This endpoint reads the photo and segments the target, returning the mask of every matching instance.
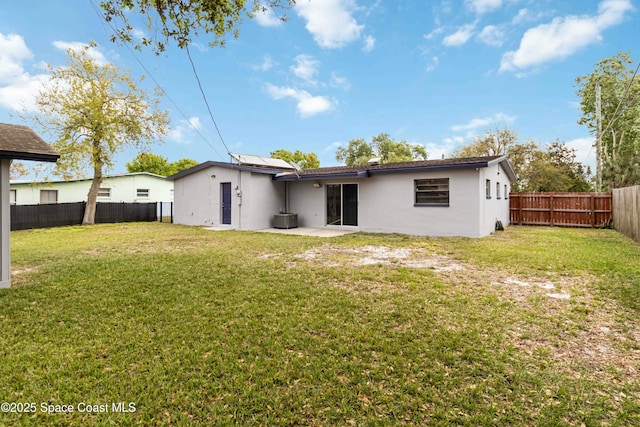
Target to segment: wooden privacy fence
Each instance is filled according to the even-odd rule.
[[[600,193],[581,193],[577,192],[567,193],[510,193],[510,223],[521,225],[539,225],[573,227],[597,227],[612,220],[612,196],[610,192]]]
[[[640,242],[640,186],[613,189],[613,216],[614,226],[617,231],[630,237],[636,241]]]
[[[12,205],[10,209],[11,223],[11,230],[18,230],[64,226],[71,225],[78,225],[82,223],[85,207],[85,201],[76,203],[45,204],[35,205]],[[135,221],[148,222],[157,221],[157,206],[155,202],[151,203],[105,203],[99,202],[96,207],[95,223],[102,223],[133,222]]]

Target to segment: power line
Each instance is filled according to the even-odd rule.
[[[606,129],[600,135],[605,135],[611,127],[615,121],[617,115],[621,106],[624,101],[633,82],[640,68],[640,61],[628,83],[612,117],[608,122]],[[585,163],[587,162],[593,148],[593,145],[589,151],[585,159]]]
[[[138,57],[128,44],[125,44],[117,43],[123,45],[153,81],[188,124],[200,137],[223,161],[225,158],[206,138],[187,116],[169,95],[162,85],[158,82],[150,71]],[[106,23],[115,34],[115,29],[110,22],[106,21],[95,4],[94,0],[90,0],[91,5],[103,24]],[[227,147],[223,140],[223,144]]]
[[[613,115],[611,120],[609,122],[607,127],[603,133],[604,135],[608,131],[615,121],[618,112],[627,95],[630,88],[640,68],[640,61],[626,87],[621,99],[620,100]]]
[[[210,117],[214,125],[220,139],[222,143],[227,151],[227,154],[230,154],[230,151],[227,146],[224,140],[220,131],[213,115],[209,104],[204,91],[199,77],[194,63],[191,56],[188,46],[184,46],[187,53],[188,58],[191,64],[193,72],[198,84],[199,88],[208,111]]]

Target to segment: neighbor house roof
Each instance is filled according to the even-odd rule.
[[[117,174],[111,175],[107,175],[103,176],[103,180],[110,179],[114,179],[126,177],[137,176],[147,176],[152,178],[156,178],[166,180],[166,177],[156,174],[148,172],[135,172],[133,173]],[[91,181],[94,179],[92,178],[79,178],[81,179],[61,180],[56,180],[46,181],[47,184],[58,183],[70,182]],[[42,182],[23,180],[11,180],[10,183],[12,185],[31,185],[41,183],[45,183],[43,180]]]
[[[278,174],[275,179],[281,181],[305,180],[329,178],[360,177],[366,177],[377,174],[420,171],[483,168],[484,168],[500,162],[512,181],[518,179],[506,156],[487,156],[485,157],[459,158],[415,161],[379,164],[373,164],[353,166],[346,166],[328,167],[313,169],[304,169],[297,172],[287,172]]]
[[[60,155],[54,150],[31,129],[25,126],[0,123],[0,158],[26,160],[55,162],[59,159]]]

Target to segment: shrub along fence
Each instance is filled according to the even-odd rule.
[[[613,220],[615,229],[620,232],[630,237],[634,240],[640,242],[640,186],[633,186],[613,190]]]
[[[539,225],[573,227],[597,227],[608,223],[612,218],[612,194],[608,192],[601,193],[575,192],[564,193],[557,192],[553,193],[510,193],[510,223],[520,225]]]
[[[35,205],[12,205],[10,210],[11,220],[11,230],[18,230],[64,226],[71,225],[78,225],[82,223],[86,201],[76,203],[45,204]],[[141,222],[151,222],[157,220],[157,203],[97,203],[95,219],[95,223],[111,223],[140,221]]]

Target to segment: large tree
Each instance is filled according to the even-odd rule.
[[[320,167],[320,162],[315,153],[305,153],[298,150],[294,152],[287,150],[283,149],[279,149],[274,151],[270,153],[270,157],[287,161],[289,163],[295,164],[304,169],[309,169],[316,168]]]
[[[484,136],[476,138],[472,143],[463,146],[454,151],[453,157],[497,156],[506,155],[515,172],[520,179],[512,185],[512,191],[518,192],[571,191],[590,191],[589,171],[584,169],[583,165],[576,161],[575,150],[568,147],[564,142],[556,141],[542,148],[535,141],[519,142],[517,133],[506,128],[486,132]]]
[[[380,163],[388,163],[418,160],[427,160],[427,154],[426,149],[421,144],[412,144],[405,141],[397,141],[393,139],[385,132],[373,137],[370,143],[363,139],[350,140],[347,147],[340,147],[336,152],[336,160],[345,162],[347,166],[360,165],[364,165],[373,158],[380,158]]]
[[[188,158],[184,158],[174,162],[169,162],[166,157],[165,157],[151,153],[141,152],[130,162],[125,163],[127,171],[131,173],[136,172],[148,172],[163,176],[169,176],[194,166],[198,164],[198,162]]]
[[[52,145],[61,155],[54,172],[66,179],[76,176],[83,176],[88,169],[93,169],[93,179],[88,195],[83,224],[94,224],[97,195],[102,181],[103,171],[111,166],[114,155],[126,147],[142,147],[151,142],[161,142],[167,131],[168,113],[160,110],[157,96],[140,89],[127,71],[121,70],[111,63],[99,64],[89,55],[89,46],[77,51],[67,50],[68,60],[66,65],[56,68],[49,66],[51,77],[49,82],[36,98],[37,111],[29,117],[45,131],[53,132],[55,140]]]
[[[581,99],[580,103],[582,115],[577,123],[586,125],[592,135],[596,136],[597,127],[596,108],[596,85],[598,81],[601,89],[602,144],[602,175],[603,189],[607,189],[640,184],[640,78],[635,76],[636,69],[632,67],[633,61],[627,53],[618,52],[615,56],[603,59],[596,64],[593,73],[575,78],[578,86],[577,94]]]
[[[181,48],[188,47],[201,32],[212,36],[210,46],[224,46],[227,34],[231,33],[234,37],[238,37],[238,28],[244,16],[252,18],[258,13],[274,13],[282,20],[286,19],[285,15],[280,13],[295,4],[295,0],[153,0],[103,0],[100,4],[104,12],[104,19],[113,27],[112,41],[118,40],[129,43],[137,39],[135,26],[132,20],[134,16],[144,17],[150,35],[144,35],[135,47],[148,46],[159,55],[173,41]]]

